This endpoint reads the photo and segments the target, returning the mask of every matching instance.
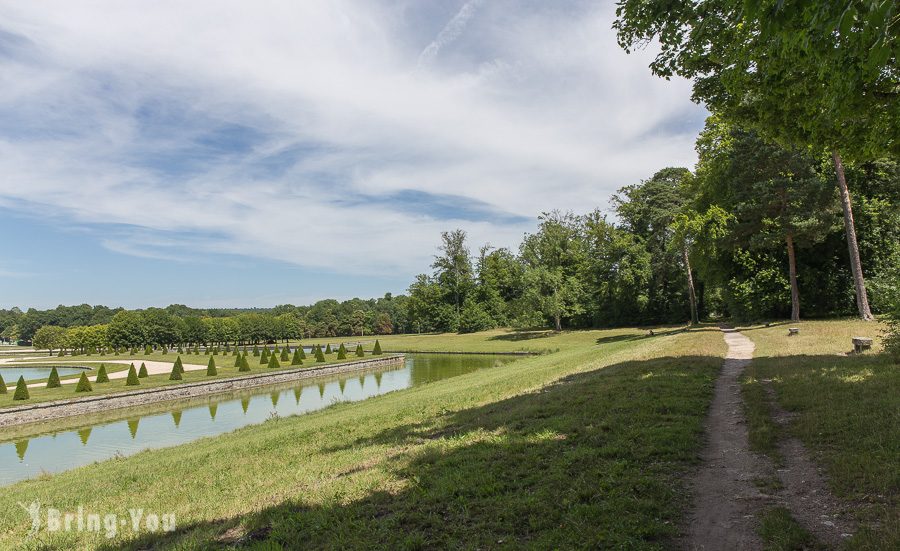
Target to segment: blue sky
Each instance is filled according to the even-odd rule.
[[[691,102],[688,82],[656,80],[646,68],[652,52],[625,55],[614,42],[612,2],[334,0],[326,2],[161,1],[19,2],[0,0],[0,289],[0,307],[45,307],[83,302],[132,307],[183,303],[196,306],[267,306],[403,292],[416,273],[427,271],[441,231],[460,227],[469,232],[473,251],[483,243],[514,247],[542,211],[607,209],[611,193],[666,166],[694,164],[693,141],[706,113]]]

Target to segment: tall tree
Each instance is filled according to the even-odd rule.
[[[438,250],[442,253],[436,256],[432,267],[435,271],[435,279],[445,289],[451,298],[455,313],[455,325],[454,330],[458,330],[461,323],[461,312],[466,296],[473,284],[473,270],[470,252],[466,245],[467,233],[459,228],[450,232],[443,232],[441,236],[442,243]]]
[[[657,39],[661,47],[650,69],[663,78],[679,75],[694,80],[694,100],[705,103],[710,110],[740,125],[756,128],[765,135],[789,145],[831,151],[842,204],[848,250],[860,317],[872,320],[860,258],[850,196],[845,177],[842,153],[861,161],[899,150],[900,118],[896,105],[898,94],[897,42],[898,20],[894,2],[871,0],[840,4],[833,2],[785,2],[781,0],[621,0],[618,5],[616,26],[620,43],[627,51]]]

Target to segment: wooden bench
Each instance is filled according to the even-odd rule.
[[[871,348],[873,341],[871,338],[863,337],[853,337],[852,341],[854,348],[855,353],[860,353]]]
[[[795,327],[791,327],[793,328],[789,328],[789,332],[788,336],[792,336],[800,334],[799,333],[800,329]]]

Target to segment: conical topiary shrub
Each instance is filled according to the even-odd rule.
[[[247,355],[247,354],[242,355],[244,356],[240,356],[241,360],[241,362],[238,371],[241,372],[248,372],[251,370]]]
[[[137,371],[136,371],[133,363],[131,363],[126,380],[126,386],[134,386],[139,385],[139,377]]]
[[[210,357],[210,359],[207,368],[207,373],[206,371],[207,376],[215,376],[217,375],[217,371],[215,361],[213,357]]]
[[[105,366],[105,364],[101,364],[96,377],[95,382],[98,383],[105,383],[109,382],[109,378]]]
[[[379,340],[378,341],[377,339],[372,352],[373,355],[381,355],[382,351],[381,346]]]
[[[329,355],[333,353],[330,343],[326,345],[326,348],[324,353]]]
[[[145,347],[144,354],[147,355],[151,355],[153,351],[152,347],[148,345]]]
[[[234,366],[232,367],[239,368],[240,368],[242,364],[242,360],[243,356],[241,354],[237,354],[235,357]]]
[[[184,373],[184,369],[182,361],[179,355],[176,359],[174,366],[178,369],[180,373]]]
[[[180,370],[177,365],[178,364],[173,364],[173,367],[170,374],[169,380],[175,381],[178,380],[182,380],[182,375]]]
[[[315,350],[315,352],[316,362],[317,362],[321,363],[326,361],[324,354],[322,350],[321,346],[317,346]]]
[[[5,381],[4,380],[1,374],[0,376],[0,394],[7,394],[8,392]]]
[[[279,368],[280,364],[278,358],[273,352],[270,356],[268,364],[267,363],[268,368]]]
[[[254,345],[252,351],[252,353],[254,357],[258,357],[260,354],[259,347],[256,345]]]
[[[90,382],[85,372],[83,371],[76,386],[75,391],[76,393],[85,392],[90,392],[93,390]]]
[[[264,365],[268,364],[269,358],[269,354],[268,349],[266,346],[265,349],[264,347],[260,356],[260,365]]]
[[[280,360],[284,362],[288,361],[290,359],[289,352],[287,347],[286,347],[281,351],[280,356]]]
[[[358,357],[364,357],[364,350],[361,344],[358,344],[356,350],[355,355]]]
[[[52,367],[46,386],[47,389],[54,388],[59,388],[61,385],[57,369],[56,367]]]
[[[300,350],[296,349],[291,360],[291,365],[293,366],[298,365],[302,365],[302,359],[300,356]]]
[[[144,362],[142,362],[140,368],[138,372],[138,377],[141,378],[147,378],[149,375],[148,371]]]
[[[299,351],[301,360],[306,359],[306,356],[307,358],[304,348],[303,349],[302,345],[299,345],[297,349]]]
[[[30,396],[28,389],[23,376],[20,376],[17,382],[16,388],[14,393],[13,400],[28,400]]]
[[[343,343],[339,346],[337,358],[339,360],[343,360],[347,359],[346,349]]]
[[[163,346],[161,350],[161,354],[165,355],[168,354],[168,347],[164,346]]]
[[[238,356],[240,355],[239,348],[236,346],[235,346],[232,351],[232,355],[234,356]]]

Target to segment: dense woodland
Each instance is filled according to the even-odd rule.
[[[55,333],[58,345],[77,347],[98,339],[115,346],[149,343],[259,341],[301,337],[445,331],[471,332],[500,326],[570,328],[685,322],[714,317],[748,320],[855,315],[868,319],[881,312],[900,319],[900,125],[897,23],[890,2],[819,3],[785,10],[779,0],[703,2],[619,1],[615,26],[621,46],[628,52],[654,41],[660,45],[650,70],[664,78],[680,76],[694,81],[693,98],[712,113],[696,143],[698,162],[694,168],[664,168],[640,182],[623,182],[609,209],[582,214],[551,211],[540,216],[537,232],[527,235],[516,250],[469,243],[463,230],[446,231],[430,271],[415,278],[406,295],[254,310],[198,310],[179,305],[133,312],[84,305],[45,311],[0,310],[0,336],[8,340],[31,340],[42,326],[95,328]]]
[[[444,331],[472,332],[501,326],[575,328],[684,322],[692,319],[690,280],[693,284],[698,318],[729,317],[741,320],[851,315],[857,311],[840,200],[830,156],[781,147],[711,116],[697,143],[699,161],[693,172],[685,168],[665,168],[646,180],[622,187],[612,199],[613,217],[598,210],[584,215],[556,212],[541,215],[537,232],[525,236],[517,251],[483,245],[473,252],[463,230],[445,232],[430,273],[417,276],[406,295],[367,300],[324,300],[310,306],[281,305],[267,310],[194,309],[181,305],[135,311],[85,305],[22,312],[17,309],[0,311],[0,327],[5,338],[31,340],[39,328],[46,325],[65,327],[96,326],[94,331],[74,331],[65,347],[190,343],[259,342],[291,338]],[[900,164],[891,159],[881,159],[846,166],[847,182],[854,191],[853,205],[861,259],[875,313],[888,311],[896,289],[900,252]],[[792,297],[792,270],[797,294]]]

